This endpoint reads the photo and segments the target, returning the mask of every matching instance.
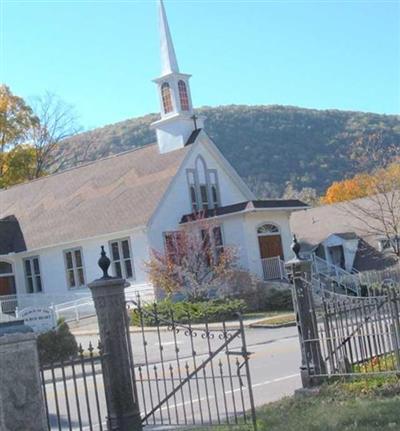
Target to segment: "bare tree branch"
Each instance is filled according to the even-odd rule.
[[[31,104],[36,115],[39,119],[39,124],[31,129],[29,140],[35,149],[36,153],[36,166],[35,179],[43,175],[50,169],[54,172],[60,170],[63,166],[63,159],[59,154],[56,158],[56,150],[60,142],[78,133],[81,129],[78,125],[78,117],[74,107],[64,102],[57,96],[52,93],[47,92],[43,97],[37,97],[33,99]]]

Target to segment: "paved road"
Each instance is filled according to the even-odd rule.
[[[244,367],[241,372],[244,381],[242,386],[236,372],[236,357],[242,364],[242,358],[222,351],[220,355],[199,374],[200,380],[193,379],[180,390],[158,410],[155,416],[150,415],[149,422],[184,422],[205,422],[223,420],[234,416],[250,406]],[[215,352],[224,341],[218,337],[219,332],[215,332],[215,337],[210,340],[201,337],[201,331],[193,338],[193,346],[189,337],[182,331],[176,334],[176,344],[173,333],[167,331],[159,333],[149,332],[144,334],[147,345],[146,352],[143,347],[143,334],[137,333],[131,335],[136,367],[142,365],[142,382],[137,371],[139,398],[143,411],[145,403],[147,413],[151,410],[151,404],[155,405],[168,393],[179,384],[179,377],[183,378],[209,356],[209,350]],[[291,394],[300,386],[299,366],[300,360],[300,353],[296,330],[294,327],[277,329],[246,329],[247,350],[251,352],[250,367],[254,398],[256,406],[270,402]],[[59,411],[67,418],[66,401],[62,394],[68,391],[70,415],[75,420],[73,429],[79,429],[79,413],[83,429],[88,425],[90,411],[92,424],[98,424],[105,412],[105,403],[101,374],[98,374],[96,380],[99,396],[98,403],[94,394],[94,381],[91,376],[84,380],[82,376],[77,379],[76,389],[79,396],[79,408],[75,401],[75,387],[72,379],[56,383]],[[58,429],[56,418],[56,398],[54,392],[54,385],[49,383],[46,388],[54,429]],[[77,336],[79,342],[85,347],[90,343],[97,344],[97,336]],[[239,352],[243,341],[238,336],[229,346],[229,352]],[[156,384],[155,378],[160,379],[164,373],[166,382]],[[196,350],[196,364],[192,360],[191,349]],[[83,389],[86,383],[89,395],[87,400]],[[144,365],[146,353],[150,364],[148,368]],[[176,361],[176,345],[179,349],[179,362]],[[163,355],[164,369],[161,365],[160,355]],[[159,336],[163,347],[160,353]],[[69,429],[65,422],[61,429]],[[228,378],[230,365],[232,378]],[[100,413],[96,412],[98,404]],[[212,378],[214,372],[215,385]],[[91,408],[87,408],[88,401]]]

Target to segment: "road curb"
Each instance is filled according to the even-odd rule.
[[[292,327],[296,326],[296,322],[288,322],[290,323],[276,324],[269,324],[271,325],[265,324],[260,324],[254,323],[249,325],[250,328],[257,328],[276,329],[281,328]]]

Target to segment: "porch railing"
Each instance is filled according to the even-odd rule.
[[[335,265],[330,263],[314,254],[312,255],[313,271],[313,275],[318,277],[322,276],[333,281],[342,287],[346,293],[352,293],[358,296],[361,294],[360,287],[360,281],[358,275],[353,274]]]
[[[261,259],[263,271],[264,280],[282,280],[287,279],[287,275],[284,262],[279,255],[275,257]]]
[[[50,307],[53,309],[56,319],[63,318],[66,322],[75,321],[79,321],[84,318],[90,317],[96,315],[92,298],[88,291],[83,292],[72,292],[68,295],[53,295],[45,293],[9,295],[0,296],[0,314],[7,315],[15,314],[17,311],[27,307]],[[125,292],[127,299],[136,298],[139,293],[145,302],[149,302],[154,301],[154,290],[152,285],[148,284],[136,284],[127,288]]]

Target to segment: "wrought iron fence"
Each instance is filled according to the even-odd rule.
[[[127,330],[129,357],[132,371],[135,399],[139,400],[143,426],[155,425],[167,429],[176,429],[180,426],[202,426],[225,425],[256,430],[256,420],[249,365],[250,353],[247,349],[243,322],[240,315],[235,322],[193,324],[191,316],[187,314],[178,321],[171,310],[166,317],[161,315],[155,303],[149,310],[139,299],[126,301],[130,312],[136,312],[140,324],[133,332]],[[80,345],[78,355],[67,360],[42,366],[40,370],[49,430],[107,430],[109,414],[103,377],[103,364],[110,359],[100,346],[96,349],[90,344],[86,352]],[[127,312],[126,325],[129,330],[129,317]],[[147,327],[149,323],[154,327]]]
[[[107,429],[106,422],[108,415],[107,405],[103,383],[102,365],[107,356],[103,353],[100,345],[95,349],[90,343],[86,352],[80,345],[78,355],[67,360],[42,366],[40,370],[48,426],[48,430],[60,430],[101,431]]]
[[[366,271],[358,273],[361,283],[368,286],[375,285],[389,284],[394,283],[400,284],[400,266],[389,268],[383,270],[377,271]]]
[[[358,297],[336,294],[332,292],[328,292],[314,300],[314,290],[310,282],[303,279],[305,291],[309,298],[312,309],[307,317],[299,315],[299,319],[311,319],[312,331],[316,336],[310,337],[306,334],[301,334],[300,341],[304,354],[308,375],[318,377],[327,377],[344,375],[395,374],[400,373],[400,295],[396,289],[381,291],[379,296]]]
[[[142,415],[143,425],[151,425],[180,426],[228,425],[235,426],[247,424],[250,428],[256,430],[256,420],[249,365],[250,353],[247,349],[243,323],[239,314],[237,322],[222,322],[216,326],[207,322],[203,324],[192,324],[193,316],[187,314],[178,321],[175,317],[174,312],[170,309],[167,316],[161,314],[156,303],[151,308],[144,306],[139,299],[127,302],[128,310],[132,313],[132,305],[139,321],[138,330],[129,336],[134,353],[132,360]],[[153,328],[147,328],[149,322],[153,324]]]

